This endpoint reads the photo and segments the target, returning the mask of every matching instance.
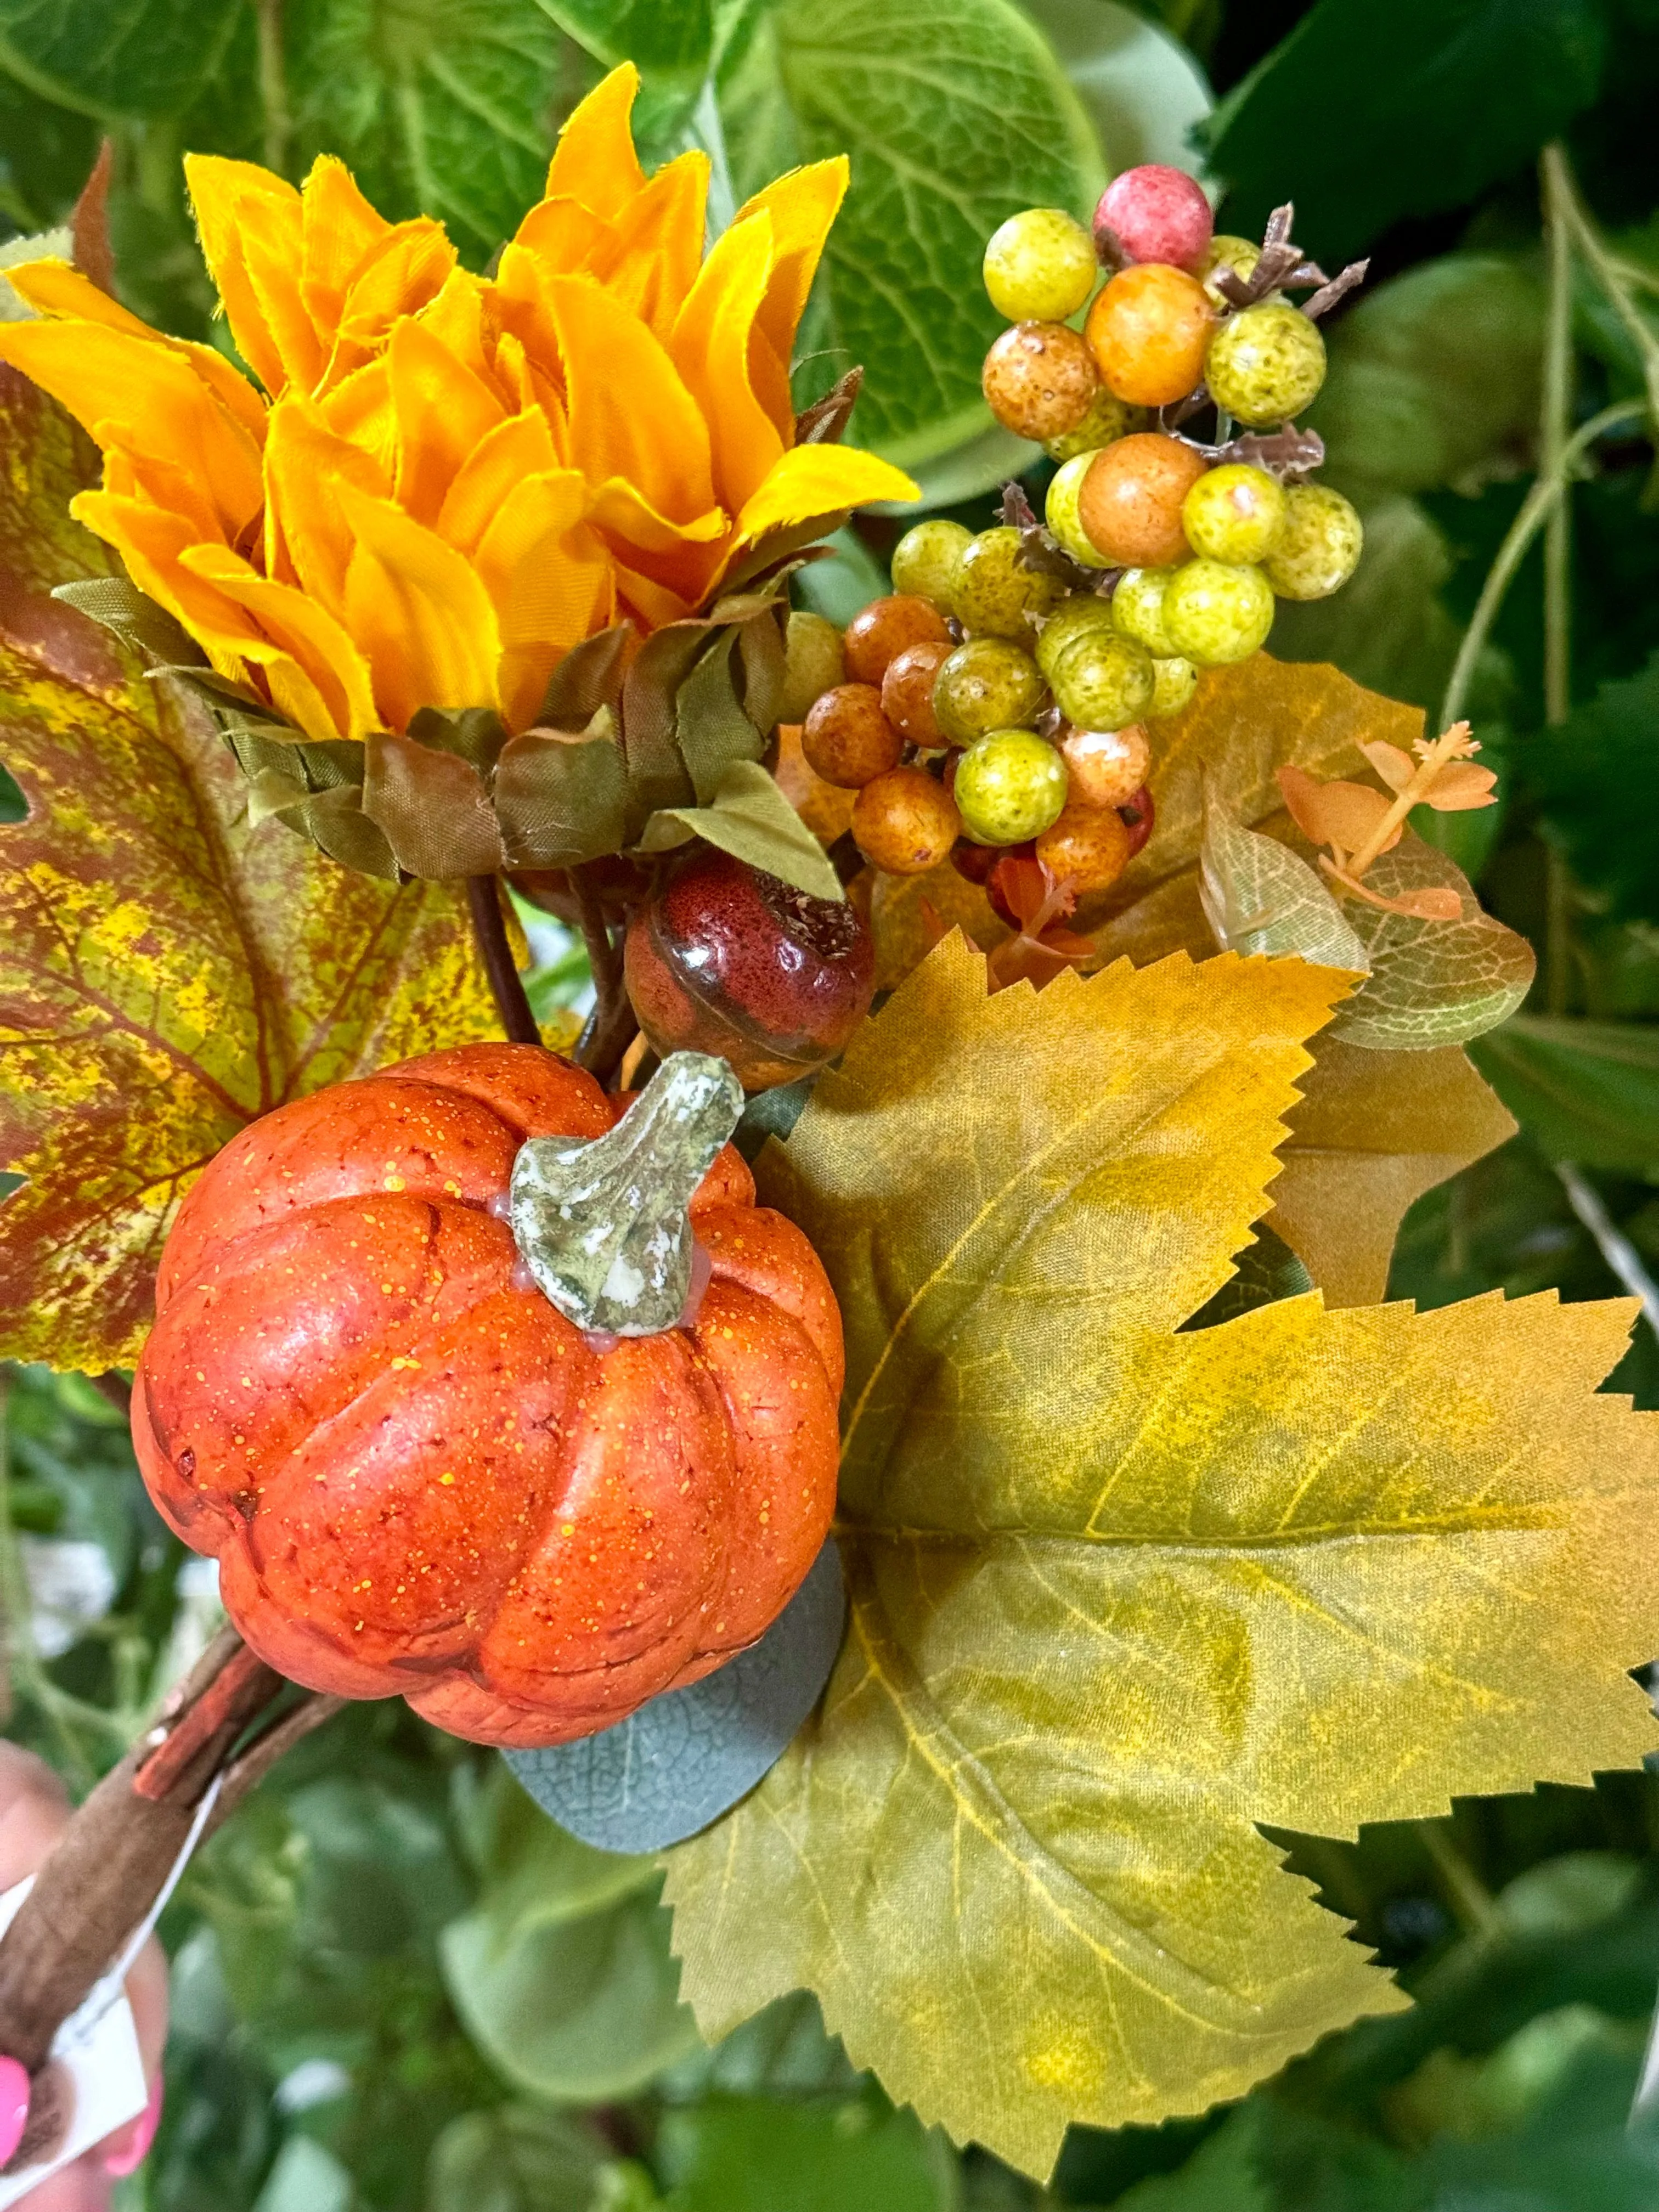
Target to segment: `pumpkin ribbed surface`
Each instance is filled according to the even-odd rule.
[[[435,1724],[474,1741],[527,1747],[557,1742],[612,1724],[653,1695],[696,1679],[761,1635],[794,1591],[825,1537],[834,1504],[842,1349],[840,1318],[825,1273],[804,1235],[779,1213],[756,1206],[749,1169],[728,1145],[693,1197],[689,1215],[713,1273],[690,1324],[604,1346],[586,1339],[527,1281],[498,1205],[527,1137],[601,1135],[624,1109],[585,1073],[533,1045],[477,1045],[423,1057],[296,1101],[250,1127],[212,1161],[184,1203],[161,1256],[155,1322],[135,1379],[133,1426],[140,1464],[157,1508],[193,1548],[218,1556],[227,1610],[255,1651],[299,1683],[361,1698],[399,1694]]]

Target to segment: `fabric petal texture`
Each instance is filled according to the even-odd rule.
[[[82,423],[104,453],[103,486],[76,501],[78,518],[118,550],[137,587],[167,609],[278,739],[331,741],[406,736],[424,710],[495,715],[502,743],[535,725],[563,656],[599,632],[625,623],[629,659],[656,629],[702,615],[733,571],[774,575],[814,524],[832,528],[854,503],[915,497],[909,479],[870,454],[796,443],[789,367],[797,330],[848,173],[844,161],[799,168],[754,198],[705,256],[708,160],[692,150],[646,176],[631,137],[639,74],[625,64],[580,103],[562,131],[544,189],[486,277],[464,269],[440,223],[384,219],[337,159],[319,157],[300,187],[250,161],[191,155],[185,168],[200,240],[235,356],[155,331],[67,262],[43,259],[9,273],[33,319],[0,325],[0,358],[43,386]]]

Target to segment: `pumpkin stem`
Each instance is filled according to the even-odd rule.
[[[558,1310],[585,1332],[629,1336],[651,1334],[674,1327],[686,1308],[695,1244],[686,1211],[692,1195],[737,1124],[744,1106],[742,1087],[725,1060],[684,1050],[670,1055],[611,1131],[592,1141],[549,1137],[526,1140],[516,1156],[509,1190],[509,1221],[518,1251],[538,1286]]]

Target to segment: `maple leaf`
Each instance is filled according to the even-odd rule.
[[[1419,1197],[1513,1136],[1517,1123],[1458,1045],[1423,1051],[1370,1051],[1323,1035],[1315,1048],[1315,1065],[1301,1083],[1302,1098],[1287,1116],[1291,1133],[1279,1152],[1283,1170],[1273,1184],[1269,1224],[1301,1259],[1329,1305],[1344,1307],[1375,1303],[1385,1296],[1394,1247],[1404,1214]]]
[[[842,1300],[849,1352],[840,1528],[851,1602],[848,1638],[820,1711],[753,1796],[669,1860],[684,1996],[711,2036],[798,1984],[817,1991],[828,2024],[896,2099],[1035,2173],[1049,2167],[1068,2123],[1150,2123],[1237,2095],[1332,2027],[1407,2001],[1284,1867],[1258,1824],[1349,1836],[1360,1822],[1443,1814],[1453,1793],[1503,1791],[1641,1760],[1659,1733],[1628,1668],[1659,1645],[1659,1596],[1645,1568],[1659,1532],[1659,1422],[1595,1389],[1624,1348],[1633,1307],[1488,1297],[1419,1316],[1407,1305],[1331,1313],[1311,1294],[1194,1331],[1179,1326],[1220,1285],[1265,1198],[1304,1047],[1344,980],[1297,961],[1176,960],[986,996],[983,959],[953,939],[913,975],[821,1084],[787,1145],[762,1154],[762,1187],[812,1235]]]
[[[0,756],[28,802],[27,819],[0,831],[0,1161],[26,1179],[0,1211],[0,1348],[8,1356],[95,1372],[132,1363],[149,1323],[154,1265],[177,1201],[206,1161],[252,1119],[292,1097],[400,1057],[495,1033],[495,1021],[453,886],[417,884],[397,890],[336,866],[283,828],[247,829],[244,780],[223,744],[88,621],[48,595],[57,582],[113,571],[112,556],[69,520],[66,505],[96,460],[52,404],[9,369],[0,373]]]

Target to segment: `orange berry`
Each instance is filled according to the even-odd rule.
[[[1101,809],[1116,808],[1127,803],[1146,781],[1151,765],[1151,749],[1146,732],[1139,724],[1111,731],[1072,728],[1060,743],[1070,776],[1070,790],[1080,804]]]
[[[1166,404],[1188,396],[1202,379],[1206,352],[1216,325],[1215,309],[1199,279],[1166,264],[1147,263],[1122,269],[1097,295],[1087,318],[1086,337],[1102,380],[1115,398],[1147,407]]]
[[[982,376],[983,394],[1000,423],[1016,434],[1036,442],[1065,434],[1085,418],[1100,386],[1094,360],[1085,338],[1060,322],[1020,322],[1000,335],[986,356]]]
[[[1115,809],[1093,807],[1073,799],[1052,826],[1036,839],[1036,859],[1046,864],[1058,880],[1069,879],[1079,896],[1103,890],[1115,882],[1127,866],[1131,852],[1131,834]]]
[[[1188,491],[1209,465],[1194,447],[1160,433],[1139,433],[1101,450],[1084,477],[1079,493],[1079,514],[1084,531],[1109,563],[1139,568],[1170,567],[1190,556],[1181,512]]]
[[[949,856],[961,830],[960,816],[952,799],[941,782],[921,769],[899,766],[878,777],[860,789],[853,813],[852,833],[861,852],[878,868],[894,874],[921,874],[940,864]]]
[[[951,642],[945,617],[927,600],[913,594],[895,594],[874,600],[860,611],[848,625],[842,642],[848,679],[860,684],[879,686],[891,661],[908,647],[925,641]]]
[[[872,684],[848,683],[821,694],[809,712],[801,730],[801,749],[809,766],[824,781],[842,788],[857,790],[897,765],[902,751],[902,738],[882,710],[880,693]]]
[[[883,712],[905,738],[924,749],[941,749],[950,742],[940,731],[933,708],[933,689],[939,669],[956,649],[949,639],[928,641],[906,647],[889,665],[880,687]]]

